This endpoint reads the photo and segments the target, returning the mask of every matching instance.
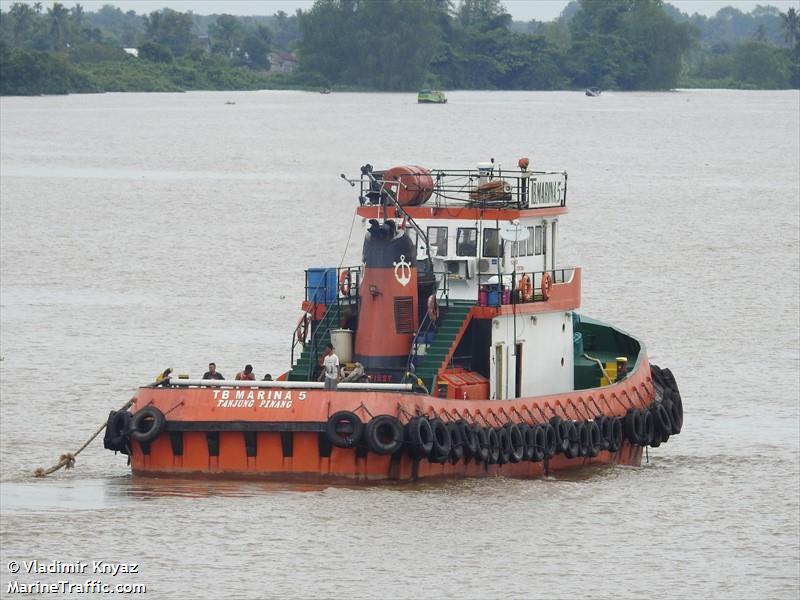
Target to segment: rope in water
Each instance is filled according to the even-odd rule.
[[[75,464],[75,457],[82,452],[105,428],[107,423],[103,423],[97,430],[78,450],[73,453],[68,452],[61,455],[56,463],[47,469],[39,467],[33,472],[33,476],[39,478],[44,477],[62,468],[69,469],[74,468]],[[133,398],[124,404],[119,410],[122,411],[126,410],[133,404]]]

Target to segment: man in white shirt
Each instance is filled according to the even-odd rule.
[[[324,386],[324,390],[336,390],[338,385],[339,371],[340,365],[338,357],[335,353],[331,344],[326,344],[326,353],[323,362]]]

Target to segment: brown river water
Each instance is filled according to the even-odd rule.
[[[595,99],[576,93],[451,92],[448,105],[417,105],[415,95],[278,92],[90,95],[1,99],[0,104],[0,588],[0,597],[20,597],[18,584],[74,583],[73,594],[103,586],[145,585],[144,598],[798,598],[800,591],[800,96],[797,92],[679,91],[670,93],[606,93]],[[492,157],[511,169],[519,156],[529,156],[534,169],[569,171],[568,214],[561,219],[557,263],[584,266],[582,313],[611,322],[643,339],[653,362],[674,370],[686,410],[683,432],[650,454],[641,467],[606,467],[529,481],[495,478],[398,486],[328,487],[132,478],[123,456],[103,450],[100,438],[78,456],[76,468],[33,480],[30,472],[79,447],[137,388],[167,367],[199,377],[211,359],[229,377],[251,362],[259,375],[285,371],[307,267],[357,263],[361,244],[360,223],[349,239],[357,197],[339,175],[357,176],[360,165],[417,164],[434,168],[469,168]],[[76,563],[83,573],[36,573],[31,560],[52,568]]]

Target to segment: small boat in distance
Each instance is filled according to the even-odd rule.
[[[418,103],[431,103],[442,104],[447,103],[447,99],[445,95],[442,91],[426,89],[422,89],[418,94]]]
[[[320,89],[320,93],[323,94],[329,94],[331,93],[331,89],[327,87],[325,87]]]
[[[601,91],[599,87],[594,86],[592,87],[586,88],[585,93],[586,96],[592,97],[596,97],[600,95]]]

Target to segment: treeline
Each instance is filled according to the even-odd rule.
[[[712,17],[685,14],[659,0],[574,0],[554,22],[514,22],[499,0],[317,0],[311,9],[291,15],[281,12],[269,17],[203,16],[166,9],[141,15],[106,5],[96,12],[86,12],[79,3],[70,9],[57,2],[52,5],[14,3],[7,12],[0,11],[0,94],[29,94],[101,91],[173,91],[180,90],[332,87],[400,91],[430,87],[465,89],[551,90],[590,87],[625,90],[663,90],[678,87],[800,88],[800,25],[795,9],[783,13],[772,7],[758,7],[749,14],[727,7]],[[271,73],[270,53],[293,51],[299,66],[291,75]]]

